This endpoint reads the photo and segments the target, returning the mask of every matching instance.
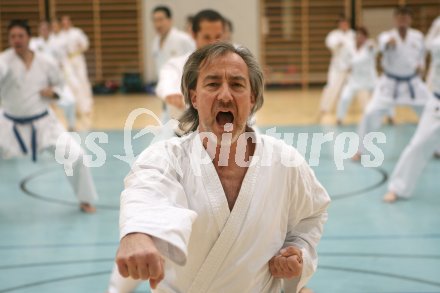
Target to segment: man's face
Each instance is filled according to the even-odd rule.
[[[238,138],[246,129],[246,124],[250,115],[251,110],[255,103],[255,98],[253,97],[249,79],[249,74],[247,66],[243,59],[238,55],[234,53],[229,53],[226,55],[215,59],[207,64],[202,63],[200,69],[196,88],[190,91],[191,101],[194,107],[197,109],[199,117],[199,132],[211,132],[216,135],[219,143],[224,132],[225,124],[228,123],[232,124],[232,141],[235,142]]]
[[[350,26],[348,21],[346,20],[340,20],[338,25],[339,29],[343,30],[341,31],[345,31],[349,30]]]
[[[411,23],[411,16],[407,14],[397,14],[395,17],[395,23],[397,28],[400,29],[406,29],[410,27]]]
[[[53,32],[58,33],[60,30],[60,23],[57,21],[52,21],[51,24],[51,28]]]
[[[362,32],[358,31],[356,34],[356,40],[357,44],[361,44],[360,45],[364,44],[367,39],[367,35],[366,37]]]
[[[64,28],[65,30],[70,28],[72,26],[71,22],[70,17],[66,16],[63,16],[61,21],[62,23],[63,30]]]
[[[166,14],[162,11],[158,11],[153,14],[153,24],[156,31],[159,35],[163,36],[167,34],[170,29],[172,25],[172,22],[170,18],[167,18]]]
[[[14,49],[17,54],[21,54],[28,50],[29,40],[30,42],[30,37],[25,29],[21,27],[15,26],[9,31],[9,40],[10,46]]]
[[[197,49],[199,49],[207,45],[214,43],[218,41],[223,40],[224,36],[224,27],[222,21],[212,21],[204,20],[200,22],[200,29],[195,35],[194,33],[194,38],[196,43]]]
[[[39,35],[45,38],[48,38],[49,36],[50,31],[49,24],[45,22],[41,23],[40,22],[39,29]]]

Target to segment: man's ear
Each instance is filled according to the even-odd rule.
[[[254,105],[255,107],[256,101],[254,94],[252,94],[250,98],[251,98],[251,103],[253,109]]]
[[[191,103],[196,110],[197,108],[197,96],[195,90],[190,90],[190,95]]]

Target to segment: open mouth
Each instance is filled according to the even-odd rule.
[[[232,112],[225,112],[219,111],[216,116],[216,120],[219,125],[223,126],[228,123],[233,123],[234,119],[234,114],[233,116]]]

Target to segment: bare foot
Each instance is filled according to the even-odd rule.
[[[397,194],[391,191],[390,191],[384,195],[383,200],[386,203],[393,203],[397,201],[398,199],[398,198]]]
[[[353,160],[351,161],[359,162],[361,159],[361,155],[359,152],[357,153],[351,158]]]
[[[393,117],[389,116],[387,118],[387,123],[390,125],[395,125],[395,121]]]
[[[336,123],[338,126],[342,126],[342,120],[337,119]]]
[[[299,293],[312,293],[314,292],[310,289],[305,287],[301,289]]]
[[[92,214],[90,213],[95,213],[96,211],[96,207],[95,207],[89,203],[80,203],[80,210],[85,213]]]

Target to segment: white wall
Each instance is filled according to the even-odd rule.
[[[259,14],[259,0],[173,0],[143,0],[144,29],[145,67],[145,79],[148,81],[155,80],[155,76],[154,63],[151,56],[151,41],[155,34],[152,26],[151,17],[151,13],[155,6],[160,5],[167,5],[172,10],[175,27],[183,29],[187,15],[194,14],[203,9],[212,9],[216,10],[233,22],[234,26],[234,34],[233,39],[234,43],[240,44],[249,48],[258,59],[259,57],[260,33]]]

